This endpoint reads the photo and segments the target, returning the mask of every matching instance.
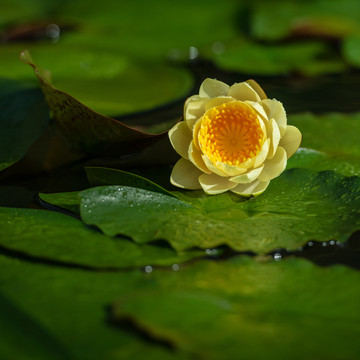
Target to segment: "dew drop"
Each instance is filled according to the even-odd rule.
[[[178,271],[179,269],[179,265],[177,264],[173,264],[172,267],[173,272],[174,271]]]
[[[151,273],[153,271],[153,267],[149,265],[147,266],[145,266],[144,271],[147,273]]]

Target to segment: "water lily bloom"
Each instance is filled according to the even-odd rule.
[[[282,103],[274,99],[268,99],[261,87],[255,81],[250,80],[230,86],[220,81],[207,78],[201,85],[198,95],[192,96],[185,101],[183,120],[177,123],[169,132],[170,142],[181,158],[174,166],[171,176],[171,183],[178,187],[186,189],[202,189],[208,194],[218,194],[229,190],[235,193],[246,196],[257,195],[265,191],[271,180],[279,175],[285,170],[288,158],[294,154],[300,145],[301,139],[301,132],[295,127],[287,124],[287,117]]]

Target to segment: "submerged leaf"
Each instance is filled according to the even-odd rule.
[[[136,242],[144,243],[158,239],[166,239],[177,251],[194,247],[207,248],[226,244],[238,251],[251,251],[259,253],[265,253],[278,248],[295,249],[310,240],[326,241],[332,239],[343,241],[354,231],[360,228],[360,179],[356,177],[346,177],[330,171],[319,173],[303,169],[293,169],[286,172],[272,182],[264,194],[246,201],[241,197],[229,193],[213,196],[207,196],[202,192],[175,192],[183,201],[155,192],[124,186],[103,186],[81,191],[81,216],[86,223],[98,226],[103,232],[111,236],[122,234],[132,237]]]

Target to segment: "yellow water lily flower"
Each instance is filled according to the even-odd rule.
[[[250,80],[230,86],[220,81],[207,78],[201,85],[198,95],[191,96],[185,103],[183,121],[178,122],[169,132],[170,142],[181,158],[174,166],[171,176],[171,183],[178,187],[186,189],[202,189],[208,194],[218,194],[229,190],[235,193],[246,196],[257,195],[265,191],[271,180],[279,175],[285,170],[288,158],[294,154],[300,145],[301,139],[301,132],[295,127],[287,124],[287,117],[282,103],[274,99],[268,99],[261,87],[255,81]]]

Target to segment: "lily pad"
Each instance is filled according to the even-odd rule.
[[[43,329],[43,338],[35,341],[39,332],[34,324],[28,334],[22,332],[29,327],[27,322],[20,324],[14,322],[9,325],[7,337],[1,337],[0,344],[11,336],[22,333],[15,344],[10,342],[6,344],[7,355],[6,359],[32,359],[51,360],[59,358],[74,360],[121,360],[142,358],[145,353],[146,358],[152,360],[163,359],[170,360],[183,358],[158,344],[144,341],[136,335],[119,327],[112,326],[107,320],[107,307],[114,297],[125,294],[135,288],[147,274],[137,271],[114,272],[88,271],[21,261],[0,255],[0,280],[2,295],[12,304],[22,312],[24,320],[29,319]],[[26,345],[26,340],[33,340],[32,348],[26,347],[33,351],[25,357],[17,357],[21,353],[20,344]],[[59,343],[58,356],[46,353],[53,344],[55,342]],[[60,346],[66,351],[67,355],[60,351]]]
[[[43,92],[51,110],[57,126],[70,144],[76,149],[99,155],[110,154],[113,156],[123,153],[133,152],[161,138],[164,134],[154,135],[145,133],[129,127],[119,121],[112,118],[101,115],[93,111],[68,94],[53,87],[43,73],[41,73],[33,63],[29,53],[24,51],[21,55],[22,60],[32,66],[39,81]]]
[[[69,355],[63,346],[50,335],[44,328],[12,302],[10,301],[0,293],[0,314],[1,318],[0,327],[0,355],[2,359],[15,359],[19,360],[36,359],[42,360],[53,359],[61,360],[65,358],[70,359]]]
[[[284,0],[280,1],[258,1],[254,4],[254,8],[251,26],[251,34],[257,38],[265,40],[276,40],[283,39],[291,35],[297,36],[314,37],[319,37],[342,38],[352,34],[359,30],[359,19],[358,4],[357,0],[331,1],[325,2],[321,0],[309,1],[296,0],[289,2]]]
[[[248,41],[238,41],[227,44],[223,44],[225,50],[218,53],[210,54],[209,55],[219,67],[227,70],[256,75],[284,75],[294,72],[306,75],[317,75],[329,73],[339,73],[345,70],[345,64],[340,60],[329,58],[331,52],[329,48],[326,44],[319,42],[313,42],[293,43],[277,45],[263,44],[252,43]]]
[[[321,115],[315,115],[308,113],[290,116],[290,123],[298,127],[303,134],[302,147],[293,157],[289,159],[288,168],[301,167],[319,171],[326,170],[334,170],[344,175],[360,175],[360,147],[358,137],[360,130],[360,113],[344,114],[336,113]]]
[[[1,109],[0,116],[0,171],[10,166],[20,160],[25,154],[29,148],[40,136],[48,125],[49,116],[48,114],[49,110],[47,105],[40,90],[35,88],[29,88],[28,84],[23,84],[22,82],[0,78],[0,105]]]
[[[85,223],[98,226],[106,235],[113,236],[120,234],[132,237],[137,243],[144,243],[158,239],[165,239],[178,251],[194,247],[209,248],[225,244],[238,251],[251,251],[262,254],[278,248],[295,249],[310,240],[326,241],[332,239],[345,241],[351,233],[360,228],[360,179],[356,177],[346,177],[330,171],[320,173],[302,169],[293,169],[286,172],[272,182],[263,195],[247,200],[239,196],[229,193],[213,196],[207,196],[201,191],[194,192],[190,191],[178,194],[184,201],[151,191],[123,186],[102,186],[86,190],[81,192],[81,216]]]
[[[58,213],[48,211],[31,209],[0,208],[0,245],[4,248],[42,260],[52,261],[75,266],[79,265],[87,268],[100,268],[117,269],[133,267],[143,267],[149,265],[171,265],[180,263],[196,257],[205,256],[205,252],[195,251],[177,254],[172,249],[161,246],[138,245],[127,239],[121,238],[112,239],[94,230],[89,229],[80,221],[72,217]]]
[[[292,259],[280,262],[259,263],[248,258],[236,258],[226,262],[201,262],[192,267],[175,274],[158,272],[151,274],[152,284],[157,284],[147,291],[140,291],[119,298],[113,308],[114,319],[120,324],[126,319],[151,337],[171,343],[175,349],[184,351],[196,358],[217,360],[240,358],[245,359],[290,359],[325,358],[331,360],[338,360],[340,353],[342,358],[355,359],[360,352],[360,346],[357,340],[360,329],[360,316],[358,310],[358,304],[360,300],[360,273],[344,267],[320,268],[304,260]],[[335,341],[328,341],[335,336]]]

